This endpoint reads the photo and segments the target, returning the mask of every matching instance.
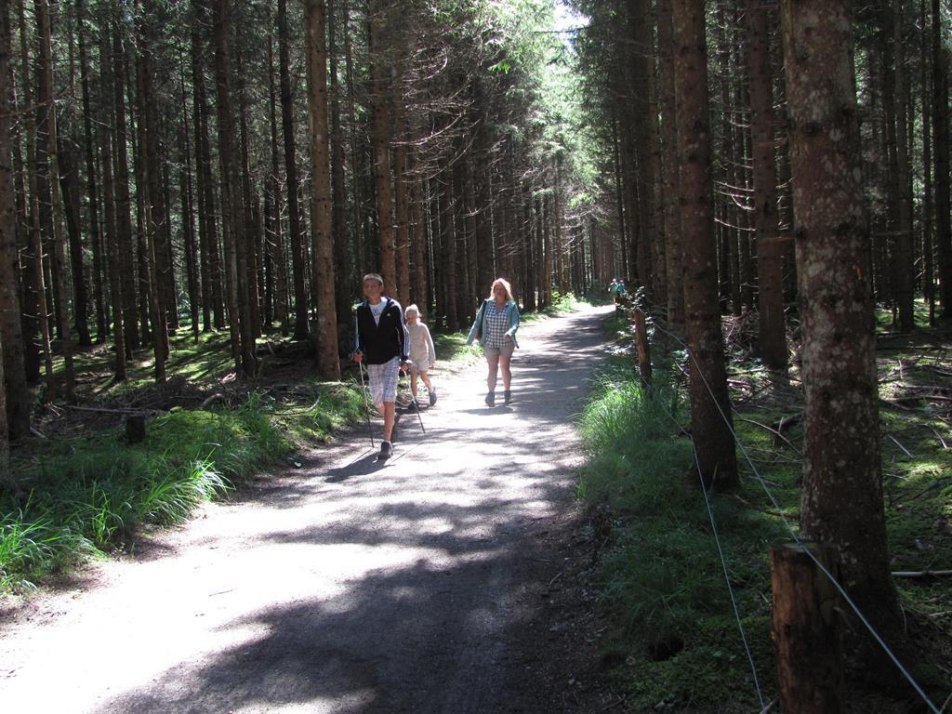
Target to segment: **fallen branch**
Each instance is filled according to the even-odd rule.
[[[778,430],[755,420],[738,415],[734,416],[741,421],[747,422],[760,427],[770,432],[789,446],[798,456],[802,456],[802,454],[798,448],[786,437]]]
[[[902,445],[896,438],[891,435],[887,435],[889,439],[891,439],[910,459],[914,458],[913,454]]]
[[[129,415],[141,415],[153,410],[130,408],[103,408],[66,405],[65,408],[76,411]]]
[[[952,570],[927,570],[923,571],[892,571],[892,577],[911,578],[945,577],[952,576]]]

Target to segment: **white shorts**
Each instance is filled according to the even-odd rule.
[[[399,376],[400,358],[396,357],[387,362],[382,364],[368,364],[367,367],[370,392],[373,403],[377,405],[395,401]]]

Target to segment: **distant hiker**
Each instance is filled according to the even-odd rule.
[[[420,318],[420,314],[418,306],[413,304],[406,308],[405,315],[409,337],[409,353],[411,361],[410,371],[412,396],[415,402],[418,392],[418,378],[422,380],[428,391],[429,405],[434,406],[437,400],[437,393],[428,375],[428,371],[435,363],[435,347],[428,327]]]
[[[515,337],[520,321],[518,306],[513,298],[510,283],[502,278],[497,278],[492,285],[490,296],[481,305],[467,337],[467,344],[471,344],[475,339],[479,341],[487,361],[488,369],[487,383],[488,391],[485,401],[487,406],[495,406],[495,391],[497,380],[497,372],[501,369],[504,388],[504,402],[509,405],[511,398],[511,376],[510,363],[514,350],[518,345]]]
[[[615,305],[620,305],[622,297],[625,291],[624,282],[614,277],[609,287],[609,292],[612,294]]]
[[[363,277],[362,286],[365,299],[356,309],[356,344],[352,359],[359,364],[366,362],[371,396],[374,404],[384,419],[383,438],[378,458],[387,459],[392,455],[392,437],[395,420],[395,402],[399,373],[407,368],[409,340],[402,309],[399,303],[391,298],[383,295],[384,282],[380,274],[370,273]]]

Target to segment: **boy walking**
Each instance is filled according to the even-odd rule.
[[[365,300],[356,308],[356,344],[352,359],[359,365],[366,362],[371,397],[378,411],[384,418],[383,438],[378,458],[386,461],[392,454],[392,437],[395,420],[395,403],[399,373],[407,368],[409,339],[402,309],[399,303],[383,294],[384,282],[380,274],[370,273],[363,277],[362,287]]]

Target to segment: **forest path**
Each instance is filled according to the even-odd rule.
[[[425,436],[413,412],[401,416],[392,460],[377,464],[364,427],[334,446],[313,452],[304,467],[262,480],[238,501],[208,505],[199,518],[176,530],[161,532],[132,558],[95,566],[88,586],[44,597],[0,623],[0,708],[9,712],[294,712],[327,713],[361,712],[466,713],[567,711],[574,681],[550,681],[558,648],[538,652],[561,626],[545,611],[546,584],[559,577],[563,552],[553,552],[553,536],[572,509],[581,450],[572,422],[604,350],[603,319],[612,308],[602,306],[522,326],[513,367],[513,404],[486,408],[484,362],[456,374],[436,369],[432,375],[440,396],[437,406],[423,412]]]

